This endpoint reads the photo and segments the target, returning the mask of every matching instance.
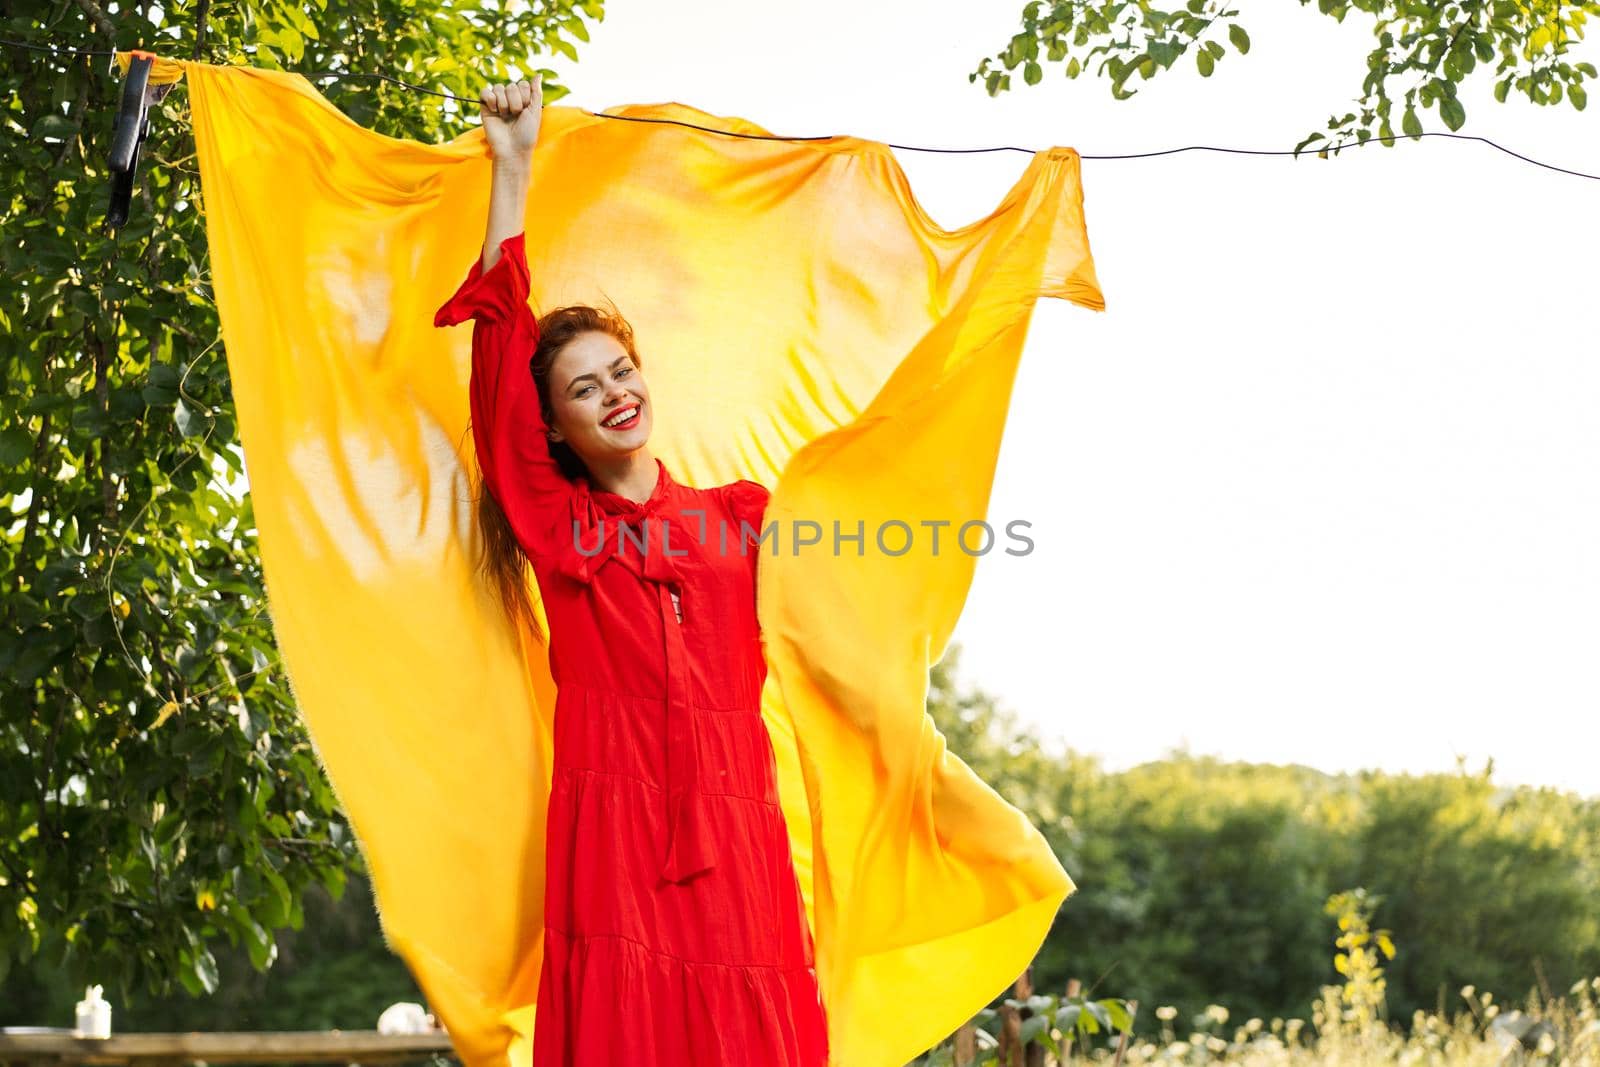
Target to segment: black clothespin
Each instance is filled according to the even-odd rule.
[[[150,86],[149,77],[156,58],[152,52],[129,50],[130,60],[124,83],[110,155],[110,166],[113,176],[111,201],[106,218],[106,228],[113,231],[127,221],[135,173],[142,144],[149,128],[149,108],[163,99],[173,84]]]

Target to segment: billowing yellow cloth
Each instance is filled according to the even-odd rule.
[[[762,710],[778,755],[780,791],[815,947],[834,1065],[897,1067],[945,1037],[1017,977],[1034,955],[1073,884],[1038,831],[952,754],[924,711],[929,666],[944,652],[976,563],[954,540],[961,523],[984,518],[1014,375],[1035,299],[1048,295],[1103,309],[1084,225],[1078,153],[1060,146],[1038,154],[988,218],[946,233],[923,213],[887,146],[847,136],[812,142],[756,139],[546,108],[528,201],[527,247],[537,308],[611,298],[634,325],[657,412],[651,449],[683,484],[705,487],[748,477],[769,486],[781,553],[760,559],[758,605],[771,670]],[[309,732],[369,862],[386,939],[409,966],[470,1067],[528,1064],[542,945],[543,843],[551,770],[553,689],[541,636],[508,623],[493,588],[475,575],[477,477],[468,425],[469,330],[436,330],[431,318],[481,252],[491,166],[480,128],[442,146],[392,139],[353,124],[299,75],[178,61],[191,94],[212,268],[278,643]],[[606,114],[676,119],[731,132],[766,133],[750,122],[665,103],[616,107]],[[793,552],[794,521],[817,522],[822,543]],[[833,525],[866,535],[833,551]]]

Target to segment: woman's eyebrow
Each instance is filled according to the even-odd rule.
[[[592,372],[579,375],[575,377],[568,383],[567,390],[571,390],[572,386],[585,379],[590,379],[598,382],[597,376]],[[625,354],[613,362],[608,369],[613,370],[621,363],[631,358]]]

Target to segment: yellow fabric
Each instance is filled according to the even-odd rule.
[[[182,61],[171,60],[164,57],[155,56],[148,78],[148,84],[156,86],[176,83],[184,77],[185,65]],[[132,52],[115,52],[113,58],[121,75],[125,77],[128,73],[133,56]]]
[[[898,1067],[961,1025],[1028,965],[1073,884],[1035,828],[951,753],[924,710],[928,668],[945,650],[976,564],[950,540],[961,522],[984,518],[1012,383],[1035,298],[1048,295],[1103,309],[1083,221],[1078,153],[1060,146],[1038,154],[989,217],[949,233],[926,217],[885,145],[845,136],[810,143],[760,140],[547,107],[529,197],[527,245],[536,307],[612,299],[634,325],[658,414],[651,448],[683,483],[705,487],[747,477],[769,485],[783,553],[761,558],[758,603],[771,668],[763,713],[778,753],[780,790],[817,953],[836,1066]],[[513,628],[480,578],[467,398],[469,329],[435,330],[430,318],[480,254],[491,169],[481,128],[438,146],[388,138],[352,123],[297,74],[181,62],[191,95],[214,280],[278,642],[302,713],[371,869],[387,942],[408,964],[470,1067],[527,1066],[542,945],[543,836],[551,769],[553,689],[540,636]],[[751,122],[664,103],[615,107],[608,114],[680,120],[733,132],[766,133]],[[864,522],[864,556],[832,550],[832,519],[848,534]],[[820,523],[823,544],[791,552],[792,520]],[[935,553],[925,521],[948,520]]]

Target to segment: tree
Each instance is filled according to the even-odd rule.
[[[1600,4],[1590,0],[1449,0],[1440,4],[1411,0],[1317,0],[1318,11],[1341,22],[1352,9],[1374,15],[1374,40],[1356,109],[1328,119],[1328,133],[1313,132],[1295,147],[1296,152],[1318,141],[1325,142],[1318,155],[1350,142],[1365,143],[1376,133],[1387,147],[1395,146],[1394,111],[1397,102],[1404,109],[1399,121],[1403,134],[1417,139],[1423,132],[1417,108],[1437,107],[1441,121],[1453,132],[1465,123],[1465,109],[1456,92],[1474,72],[1486,77],[1492,63],[1495,97],[1503,103],[1513,89],[1538,105],[1556,105],[1566,98],[1577,111],[1586,107],[1585,79],[1597,77],[1594,64],[1565,60],[1571,43],[1581,40],[1586,18],[1600,14]],[[1038,84],[1044,76],[1041,61],[1065,64],[1065,76],[1076,79],[1099,56],[1095,76],[1108,76],[1113,97],[1125,100],[1138,92],[1126,86],[1134,75],[1150,80],[1192,51],[1195,68],[1208,78],[1227,52],[1218,38],[1224,30],[1237,53],[1247,53],[1252,43],[1234,8],[1217,0],[1191,0],[1173,11],[1124,0],[1032,0],[1024,6],[1022,27],[1001,53],[983,59],[968,81],[982,80],[991,97],[1012,87],[1009,72],[1021,64],[1026,85]]]
[[[273,643],[250,502],[235,490],[244,468],[210,285],[195,150],[181,85],[154,110],[130,220],[113,239],[101,231],[110,186],[106,162],[120,87],[102,58],[0,45],[6,139],[0,175],[0,270],[8,281],[0,309],[0,359],[7,385],[0,407],[0,500],[11,514],[1,538],[0,678],[0,979],[13,962],[165,995],[178,983],[195,995],[217,988],[215,945],[224,936],[264,969],[275,957],[275,929],[302,924],[301,896],[317,883],[336,894],[363,861],[300,721]],[[388,75],[474,100],[483,83],[531,75],[530,56],[553,49],[573,58],[603,0],[552,0],[533,9],[447,0],[316,0],[315,7],[250,0],[198,0],[175,11],[141,1],[111,12],[94,0],[61,0],[32,14],[0,17],[0,37],[64,49],[148,48],[158,54],[310,72],[334,69]],[[476,121],[476,111],[382,81],[345,79],[318,85],[354,121],[387,134],[427,141],[451,137]],[[544,70],[547,101],[566,94]]]

